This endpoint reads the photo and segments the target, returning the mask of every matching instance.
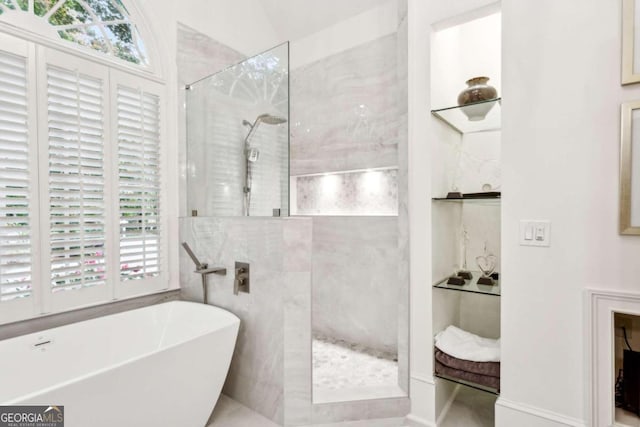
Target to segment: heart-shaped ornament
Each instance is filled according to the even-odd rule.
[[[484,255],[476,257],[476,262],[478,266],[482,272],[485,278],[491,275],[496,267],[496,262],[497,260],[495,255],[489,254]]]

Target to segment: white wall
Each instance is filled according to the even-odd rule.
[[[585,321],[582,300],[585,287],[638,291],[640,238],[618,235],[618,191],[620,120],[620,103],[640,99],[640,86],[620,87],[621,3],[602,0],[539,1],[534,4],[515,0],[503,0],[503,28],[504,60],[503,89],[505,96],[503,107],[504,218],[503,227],[503,379],[502,403],[516,407],[516,411],[498,407],[498,425],[556,425],[543,420],[533,423],[520,409],[525,405],[549,411],[581,425],[589,404],[586,400]],[[528,218],[552,220],[551,248],[546,249],[520,247],[517,243],[518,220]]]

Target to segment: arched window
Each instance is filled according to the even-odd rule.
[[[52,31],[60,38],[128,62],[144,66],[149,65],[148,56],[139,32],[135,25],[131,20],[128,10],[120,0],[0,0],[0,20],[11,22],[20,15],[19,19],[23,22],[28,22],[29,26],[38,30],[53,35]]]

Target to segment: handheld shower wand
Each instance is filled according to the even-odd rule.
[[[248,120],[243,120],[242,124],[250,128],[249,132],[245,138],[243,147],[245,159],[245,180],[243,189],[244,195],[244,215],[249,217],[250,211],[252,177],[251,164],[257,162],[259,157],[260,151],[255,147],[250,147],[250,141],[256,132],[260,124],[263,123],[270,125],[279,125],[287,122],[287,119],[269,114],[260,114],[255,120],[252,125]]]
[[[191,249],[187,242],[186,241],[182,243],[182,245],[185,250],[196,266],[196,268],[198,271],[206,269],[209,266],[205,263],[201,263],[197,257]]]

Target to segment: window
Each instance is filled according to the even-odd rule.
[[[14,14],[29,14],[32,18],[36,18],[44,24],[52,26],[57,35],[62,39],[134,64],[145,66],[149,64],[145,47],[136,26],[132,23],[126,8],[120,0],[0,0],[0,18],[10,22],[15,18]]]
[[[163,214],[161,144],[164,122],[163,113],[164,85],[137,74],[121,71],[104,64],[0,33],[0,323],[157,291],[168,287],[163,259],[166,254],[165,219]],[[2,12],[32,7],[26,1],[0,0]],[[36,0],[32,5],[36,14],[45,6],[51,12],[59,3]],[[101,1],[78,1],[71,4],[95,8]]]

